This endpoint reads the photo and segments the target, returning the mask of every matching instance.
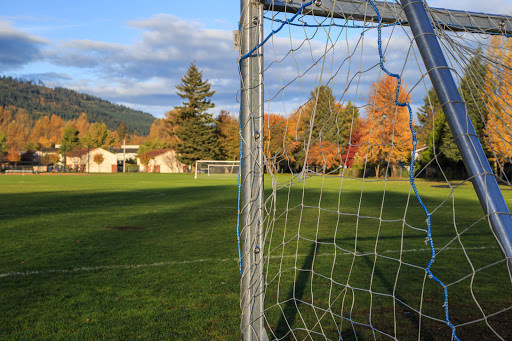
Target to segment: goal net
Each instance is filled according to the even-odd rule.
[[[512,340],[512,292],[510,264],[512,226],[495,227],[494,217],[511,218],[506,206],[493,211],[494,197],[509,204],[512,199],[512,92],[512,17],[425,8],[448,67],[426,66],[411,23],[399,2],[355,1],[280,1],[244,2],[239,32],[241,44],[240,70],[242,77],[241,100],[242,172],[240,178],[239,229],[241,276],[241,334],[245,340],[443,340],[458,339]],[[442,69],[452,74],[460,101],[437,95],[431,77]],[[453,133],[452,111],[461,112],[459,104],[464,108],[458,126],[464,133]],[[459,151],[458,146],[468,142],[478,152]],[[490,189],[495,178],[499,184],[498,195]],[[476,173],[469,169],[475,163],[484,168]]]
[[[210,177],[235,176],[239,173],[239,161],[208,160],[196,160],[195,175],[195,180],[199,177]]]

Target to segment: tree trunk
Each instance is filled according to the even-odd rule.
[[[380,164],[377,164],[376,169],[376,177],[379,178]]]

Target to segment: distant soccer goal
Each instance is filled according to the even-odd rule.
[[[507,203],[512,203],[512,20],[511,16],[429,8],[428,3],[414,0],[388,1],[358,0],[344,1],[242,0],[240,25],[234,46],[240,46],[240,131],[242,144],[238,219],[241,286],[241,333],[244,340],[468,340],[512,340],[512,219]]]
[[[208,177],[217,176],[230,176],[228,175],[236,176],[239,171],[239,161],[213,160],[197,160],[195,170],[195,179],[202,176]]]

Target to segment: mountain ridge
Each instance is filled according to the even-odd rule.
[[[67,121],[77,118],[83,113],[87,115],[89,122],[104,122],[110,130],[115,130],[123,121],[131,134],[135,131],[141,135],[149,135],[151,125],[156,118],[150,114],[139,110],[135,110],[121,105],[115,104],[101,98],[62,87],[49,88],[40,81],[38,85],[31,81],[2,76],[0,80],[0,106],[4,108],[25,109],[34,120],[44,116],[56,115]]]

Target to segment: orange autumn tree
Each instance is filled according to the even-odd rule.
[[[283,158],[290,164],[294,164],[297,160],[297,154],[300,154],[302,150],[299,146],[303,146],[306,132],[307,128],[305,121],[306,115],[304,111],[298,108],[287,120],[286,125],[286,129],[284,139],[284,143]]]
[[[21,154],[13,147],[11,147],[8,151],[8,160],[16,165],[21,159]]]
[[[30,141],[35,148],[46,148],[59,143],[62,138],[62,134],[65,123],[62,118],[56,115],[52,115],[51,117],[45,116],[38,119],[35,123],[32,129],[30,136]]]
[[[288,127],[285,142],[285,150],[289,160],[296,163],[297,169],[304,165],[309,165],[315,168],[323,167],[323,173],[332,168],[350,167],[355,149],[351,148],[351,137],[352,127],[357,124],[359,113],[358,109],[349,102],[345,106],[336,100],[333,90],[330,85],[319,85],[310,92],[310,96],[305,104],[295,111],[288,120]],[[330,156],[328,160],[323,160],[326,156]]]
[[[240,144],[239,123],[237,118],[233,116],[228,112],[223,110],[216,119],[217,137],[220,149],[220,155],[222,159],[231,160],[235,160],[239,159],[240,151]]]
[[[148,140],[159,141],[162,146],[162,149],[169,148],[173,148],[179,141],[178,137],[174,134],[169,134],[173,129],[168,122],[164,119],[156,119],[152,124],[148,138]],[[169,112],[166,113],[166,117],[168,118],[176,112],[175,108]]]
[[[309,148],[307,159],[308,157],[308,164],[314,167],[321,167],[325,175],[326,170],[331,168],[335,165],[339,165],[341,162],[341,157],[338,145],[332,142],[328,141],[322,141],[316,143]]]
[[[503,167],[504,163],[510,162],[512,155],[512,118],[510,114],[512,111],[512,93],[509,88],[512,83],[512,39],[508,39],[498,36],[493,36],[489,47],[487,53],[494,61],[488,64],[486,72],[489,81],[487,85],[490,90],[485,91],[484,97],[486,100],[488,111],[485,139],[487,148],[490,153],[489,161],[494,164],[496,174],[499,174],[498,163]]]
[[[366,111],[367,115],[365,119],[365,124],[362,124],[360,143],[365,144],[360,147],[356,157],[375,166],[377,178],[380,173],[380,168],[389,162],[393,168],[399,162],[404,162],[410,159],[412,148],[412,144],[411,140],[412,136],[409,126],[409,113],[407,107],[401,107],[396,105],[395,101],[396,97],[397,81],[392,77],[387,75],[371,84],[367,100],[368,105]],[[402,85],[399,94],[399,103],[410,102],[410,94],[407,93],[407,85]]]
[[[280,172],[280,161],[282,161],[284,157],[285,134],[287,129],[287,122],[286,118],[279,114],[269,113],[264,115],[264,152],[269,167],[269,171],[276,172]]]
[[[23,150],[27,146],[33,121],[27,111],[23,109],[19,109],[12,121],[7,124],[5,131],[6,136],[7,144],[9,148],[13,148],[17,150]]]
[[[86,114],[82,113],[79,117],[74,119],[71,121],[71,125],[75,127],[75,128],[79,133],[78,137],[83,139],[86,135],[90,127],[90,123],[89,122]]]

